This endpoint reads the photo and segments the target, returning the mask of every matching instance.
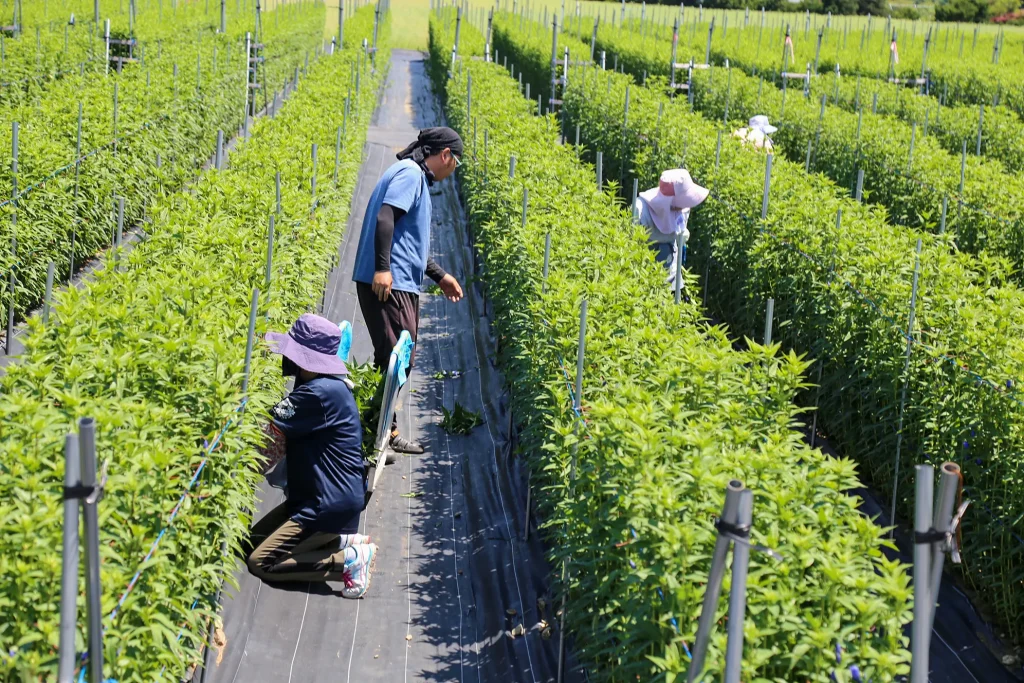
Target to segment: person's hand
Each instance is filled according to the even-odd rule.
[[[463,298],[463,291],[457,280],[450,274],[446,274],[438,284],[447,299],[452,302],[457,302]]]
[[[379,271],[374,274],[373,281],[371,286],[373,291],[381,302],[385,302],[390,296],[393,283],[393,278],[390,271]]]

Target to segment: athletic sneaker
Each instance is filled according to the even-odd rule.
[[[351,548],[355,551],[356,557],[352,560],[345,560],[345,572],[343,577],[344,585],[342,592],[343,597],[353,599],[363,597],[369,588],[371,579],[371,572],[377,549],[376,544],[366,543]]]
[[[393,432],[390,441],[390,445],[391,449],[398,453],[411,454],[422,454],[425,452],[423,447],[419,443],[406,439],[398,434]]]
[[[327,542],[323,547],[330,550],[339,551],[345,548],[372,542],[370,536],[358,534],[342,534]]]

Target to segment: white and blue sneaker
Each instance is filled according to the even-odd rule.
[[[363,597],[370,586],[372,567],[376,555],[377,547],[374,543],[363,543],[346,549],[345,571],[343,576],[344,586],[342,593],[343,598],[355,599]]]

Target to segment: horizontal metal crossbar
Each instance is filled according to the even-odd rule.
[[[807,80],[809,76],[806,72],[783,72],[781,75],[782,77],[800,80]]]
[[[887,80],[889,83],[898,84],[926,85],[928,83],[928,79],[923,78],[905,79],[901,79],[891,78]]]
[[[561,105],[563,104],[563,100],[559,99],[550,99],[549,98],[548,103],[552,105]]]
[[[708,69],[712,66],[709,64],[700,64],[696,63],[692,64],[688,62],[684,63],[676,63],[672,65],[676,69]]]
[[[108,43],[111,45],[119,45],[132,46],[137,44],[137,41],[134,39],[109,39]]]

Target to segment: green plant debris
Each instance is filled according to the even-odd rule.
[[[451,434],[463,435],[467,435],[476,427],[484,423],[480,415],[465,408],[456,401],[453,411],[449,411],[446,407],[442,406],[443,416],[440,425],[445,431]]]

